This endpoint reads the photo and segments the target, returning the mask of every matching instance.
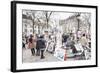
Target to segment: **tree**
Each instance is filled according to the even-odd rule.
[[[36,16],[35,17],[36,11],[32,11],[31,9],[31,15],[32,13],[31,17],[32,16],[33,28],[33,34],[34,32],[34,28]]]
[[[41,22],[39,18],[37,18],[37,22],[39,23],[37,23],[38,29],[38,34],[40,34],[40,32]]]
[[[49,27],[50,16],[52,15],[52,12],[48,11],[43,11],[44,16],[46,21],[46,28],[50,28]]]
[[[86,25],[87,23],[88,29],[89,32],[91,25],[91,14],[89,13],[85,13],[83,16],[83,20],[85,23]]]
[[[80,25],[81,19],[80,20],[81,13],[77,12],[79,13],[74,13],[73,17],[77,20],[77,26],[76,37],[78,42],[78,37],[79,39],[78,35],[79,30],[80,32],[80,27],[81,23]]]

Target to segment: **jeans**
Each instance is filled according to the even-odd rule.
[[[36,54],[38,56],[40,56],[40,49],[37,49]]]
[[[44,58],[44,49],[41,49],[41,59]]]
[[[31,50],[32,55],[36,54],[35,53],[35,49],[33,47]]]

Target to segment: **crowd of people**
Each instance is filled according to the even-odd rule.
[[[22,45],[23,43],[23,49],[30,49],[33,56],[36,55],[36,56],[40,56],[41,59],[44,59],[45,58],[44,53],[46,51],[51,52],[49,53],[54,53],[55,47],[55,39],[53,35],[42,34],[36,35],[38,34],[30,34],[32,35],[23,37]]]
[[[41,59],[44,59],[45,58],[44,53],[46,51],[52,54],[54,54],[56,46],[57,46],[57,38],[56,40],[57,36],[53,34],[47,35],[49,34],[40,34],[42,35],[38,34],[40,35],[34,34],[29,35],[31,36],[25,36],[23,39],[23,43],[22,41],[23,45],[23,48],[28,49],[30,49],[33,56],[36,55],[36,56],[40,56]],[[59,40],[62,42],[61,46],[64,47],[70,47],[71,50],[72,48],[72,53],[77,53],[77,50],[74,45],[79,42],[79,44],[80,42],[83,48],[89,47],[90,49],[91,47],[91,42],[88,41],[88,39],[90,40],[88,37],[87,39],[87,35],[84,33],[80,35],[82,36],[78,37],[77,36],[77,40],[75,40],[75,37],[73,33],[68,33],[70,34],[62,34],[61,37],[62,35],[62,40]]]
[[[63,34],[62,37],[62,44],[65,49],[67,48],[71,49],[73,54],[76,54],[80,51],[82,51],[82,54],[80,55],[81,57],[84,56],[84,57],[88,56],[87,53],[89,53],[89,55],[90,57],[91,46],[91,37],[88,35],[90,34],[82,33],[76,37],[75,36],[73,33],[68,34],[70,35],[66,34]],[[86,59],[87,59],[87,58],[83,58]],[[89,56],[88,59],[89,58],[90,58]],[[76,39],[75,40],[75,38],[76,38]],[[77,44],[77,45],[76,46],[76,44]],[[80,48],[81,46],[81,49]],[[77,55],[75,55],[75,56],[76,56]],[[80,50],[79,50],[79,49],[80,49]]]

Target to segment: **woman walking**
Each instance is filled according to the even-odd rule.
[[[30,35],[29,42],[29,49],[31,49],[31,51],[32,55],[36,55],[35,54],[36,42],[36,40],[33,35]]]

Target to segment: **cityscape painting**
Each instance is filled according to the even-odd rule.
[[[37,62],[41,62],[62,61],[66,61],[83,60],[90,60],[91,58],[91,13],[83,12],[72,12],[50,11],[46,11],[26,10],[22,10],[22,26],[23,24],[22,38],[23,42],[22,40],[23,46],[22,45],[23,55],[23,62],[26,63],[31,62],[29,63]]]
[[[97,45],[98,45],[97,40],[98,40],[97,35],[98,31],[97,26],[98,19],[97,18],[98,14],[97,12],[98,8],[97,6],[81,5],[66,4],[48,3],[35,2],[17,1],[12,1],[11,4],[11,71],[14,72],[33,71],[47,70],[62,69],[78,68],[91,67],[97,67],[97,48],[98,50]]]

